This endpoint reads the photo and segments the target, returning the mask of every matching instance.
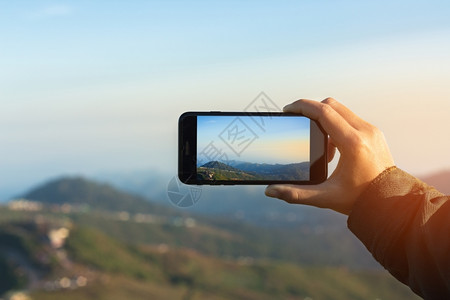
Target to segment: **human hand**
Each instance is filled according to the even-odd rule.
[[[287,184],[268,185],[265,192],[267,196],[278,198],[290,203],[310,205],[322,208],[329,208],[344,214],[349,215],[357,198],[376,177],[389,167],[394,166],[394,162],[383,134],[378,128],[363,120],[339,102],[330,97],[320,102],[302,99],[294,102],[284,107],[284,112],[299,113],[319,122],[328,134],[328,161],[331,161],[337,148],[340,153],[340,158],[335,170],[327,180],[320,184],[307,186]]]

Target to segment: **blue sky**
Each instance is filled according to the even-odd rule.
[[[104,1],[0,1],[0,186],[0,198],[53,176],[75,173],[89,175],[108,171],[146,169],[172,174],[176,172],[177,119],[183,111],[202,110],[243,110],[262,90],[280,107],[298,98],[322,99],[329,96],[337,98],[361,116],[382,129],[385,134],[398,165],[416,175],[450,167],[447,156],[450,151],[449,129],[450,93],[448,86],[450,75],[450,3],[446,1]]]

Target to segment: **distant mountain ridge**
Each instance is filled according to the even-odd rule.
[[[37,187],[21,196],[26,199],[37,201],[48,204],[61,204],[66,203],[74,205],[87,205],[92,209],[97,209],[111,211],[127,211],[133,213],[169,213],[173,212],[170,208],[150,202],[142,197],[121,191],[108,184],[97,182],[80,177],[63,177],[48,182]]]
[[[309,166],[310,166],[309,162],[296,163],[284,164],[270,164],[262,163],[264,164],[244,162],[240,162],[233,166],[241,170],[249,172],[256,172],[262,174],[273,174],[281,176],[284,174],[287,175],[290,173],[294,173],[294,174],[298,171],[305,173],[309,173]]]

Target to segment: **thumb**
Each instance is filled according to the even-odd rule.
[[[326,191],[322,185],[324,184],[307,186],[303,186],[288,184],[280,184],[276,185],[270,185],[265,189],[265,194],[269,197],[277,198],[293,204],[302,204],[323,207],[322,199],[326,199],[325,195]]]
[[[313,206],[321,208],[329,208],[341,213],[348,215],[350,211],[347,208],[339,189],[332,179],[329,179],[321,184],[308,186],[306,185],[293,185],[286,184],[270,185],[266,188],[265,193],[267,196],[280,199],[292,204],[301,204]]]

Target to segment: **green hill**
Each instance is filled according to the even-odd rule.
[[[197,178],[201,180],[260,180],[264,179],[264,178],[254,173],[245,172],[221,162],[215,161],[211,161],[197,168]]]
[[[197,170],[197,178],[203,180],[263,180],[263,177],[255,174],[252,174],[238,170],[237,171],[220,169],[200,167]]]
[[[83,205],[87,206],[91,209],[97,210],[118,211],[125,211],[133,213],[146,213],[175,214],[174,210],[167,207],[149,202],[142,197],[121,191],[107,184],[97,182],[79,177],[63,177],[46,183],[37,187],[22,195],[23,198],[48,204],[61,204],[65,203],[73,205]]]
[[[358,249],[356,241],[338,231],[315,231],[308,227],[292,228],[263,228],[227,218],[210,218],[181,214],[170,208],[158,207],[106,185],[100,184],[79,178],[66,178],[50,182],[27,193],[27,198],[50,204],[70,203],[83,205],[87,203],[94,209],[70,211],[54,210],[53,205],[45,205],[39,210],[29,211],[0,207],[0,293],[20,289],[24,290],[35,300],[66,299],[282,299],[393,299],[415,299],[408,288],[399,283],[383,270],[364,265],[365,258]],[[126,218],[122,218],[120,211],[129,211]],[[120,203],[125,198],[126,207]]]
[[[257,174],[264,177],[268,179],[277,180],[309,180],[309,170],[310,166],[309,162],[296,163],[286,164],[261,164],[245,162],[234,162],[232,166],[245,172],[248,172],[252,174]]]
[[[197,178],[203,180],[309,180],[309,162],[286,164],[263,164],[244,162],[238,162],[232,161],[233,166],[217,161],[211,161],[197,168]]]
[[[308,297],[315,299],[413,299],[409,290],[405,286],[392,284],[392,280],[385,272],[363,271],[352,272],[341,268],[315,267],[303,267],[299,265],[272,261],[256,261],[246,258],[239,260],[225,260],[203,255],[187,249],[177,249],[155,246],[134,248],[124,245],[94,229],[80,228],[75,230],[68,242],[68,253],[94,270],[98,279],[107,274],[109,279],[105,282],[100,281],[87,287],[71,291],[67,290],[49,293],[40,291],[33,294],[33,299],[42,300],[63,298],[68,299],[150,299],[156,299],[304,299]]]
[[[186,299],[304,299],[308,297],[315,299],[415,299],[408,288],[397,282],[383,270],[354,270],[340,266],[326,265],[309,265],[290,259],[282,250],[278,259],[272,258],[270,252],[275,250],[274,243],[280,250],[292,247],[288,240],[272,237],[271,231],[264,239],[264,229],[259,230],[260,237],[254,236],[259,231],[237,224],[233,227],[220,229],[204,224],[198,224],[192,227],[173,222],[148,224],[130,221],[111,220],[106,216],[91,212],[76,214],[62,214],[44,210],[39,212],[14,212],[14,217],[9,221],[2,219],[0,238],[0,274],[5,278],[3,291],[18,287],[29,291],[33,300],[66,299]],[[65,242],[61,248],[51,247],[48,238],[50,230],[66,227],[70,231]],[[78,278],[86,278],[87,284],[80,286],[74,285]],[[146,232],[150,239],[142,240],[139,232]],[[11,214],[7,209],[1,208],[0,216]],[[97,224],[88,223],[89,218],[98,220]],[[124,235],[120,238],[117,232],[121,230]],[[71,287],[61,285],[64,280]]]

